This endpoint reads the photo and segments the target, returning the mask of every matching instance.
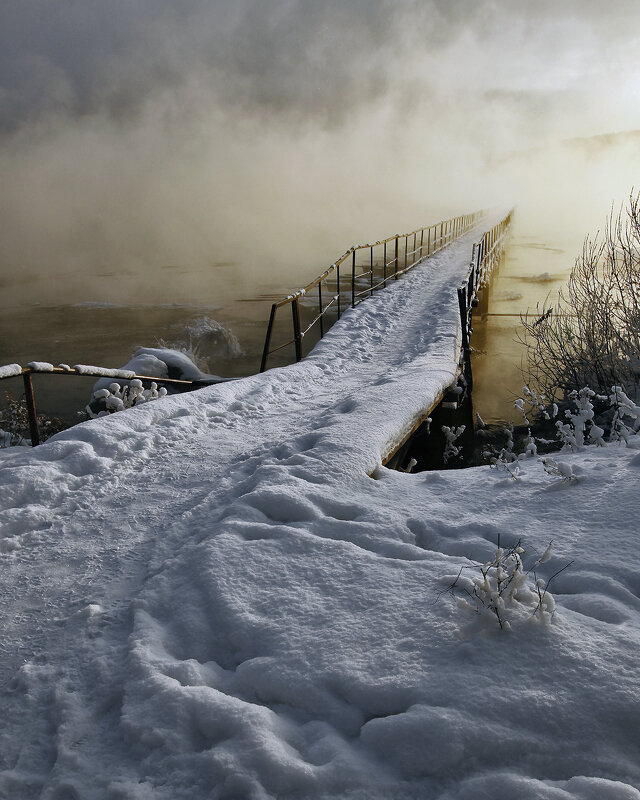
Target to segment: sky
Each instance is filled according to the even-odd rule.
[[[496,168],[505,158],[565,139],[640,128],[640,6],[633,2],[579,2],[364,0],[209,0],[116,2],[11,0],[0,8],[0,251],[0,273],[6,281],[17,274],[72,276],[117,268],[139,273],[141,291],[159,265],[180,264],[200,269],[229,258],[240,263],[247,281],[292,277],[304,260],[306,276],[335,258],[352,243],[388,235],[494,203],[521,202],[536,182],[536,204],[547,192],[526,161],[505,171]],[[605,209],[634,183],[625,176],[605,192],[598,176],[593,189]],[[544,168],[553,176],[558,172],[554,162]]]

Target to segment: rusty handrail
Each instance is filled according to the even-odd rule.
[[[64,375],[80,377],[103,378],[111,378],[129,381],[138,379],[143,382],[181,386],[186,390],[194,389],[223,382],[229,379],[213,380],[202,380],[194,381],[190,380],[155,376],[140,375],[130,370],[105,368],[79,364],[72,367],[65,365],[54,366],[45,362],[31,362],[26,367],[16,364],[0,366],[0,381],[19,377],[23,379],[26,407],[29,425],[31,443],[34,447],[40,445],[40,437],[32,376],[33,374],[54,375]]]
[[[479,242],[473,245],[472,257],[466,279],[458,289],[458,300],[460,313],[462,337],[461,358],[470,390],[472,387],[472,375],[470,367],[470,359],[471,351],[470,342],[472,309],[476,305],[478,292],[486,283],[493,268],[500,258],[504,247],[504,243],[514,211],[512,208],[507,215],[489,230],[485,232]]]
[[[477,298],[477,293],[487,281],[491,272],[501,255],[513,213],[512,209],[499,223],[482,235],[472,248],[472,257],[464,283],[457,290],[462,332],[462,340],[458,363],[458,378],[463,375],[467,391],[472,391],[472,377],[470,361],[471,349],[469,343],[471,331],[471,314]],[[429,405],[417,413],[413,420],[398,435],[388,442],[381,455],[382,464],[386,466],[421,425],[426,422],[436,408],[444,399],[449,390],[445,389],[436,396],[431,398]]]
[[[269,356],[290,345],[294,345],[296,362],[302,359],[302,339],[319,322],[321,339],[326,331],[325,315],[337,305],[337,319],[341,316],[340,297],[346,294],[345,304],[354,307],[375,291],[385,287],[390,279],[396,280],[426,258],[435,254],[476,225],[487,212],[481,211],[445,220],[404,234],[397,234],[372,243],[352,246],[308,285],[272,304],[261,361],[260,372],[266,371]],[[292,314],[293,338],[271,348],[271,341],[278,309],[291,304]],[[317,306],[318,312],[311,323],[303,330],[300,324],[300,303],[317,287]],[[357,274],[357,252],[369,249],[369,270]],[[336,286],[332,293],[330,302],[323,306],[322,285],[334,275]],[[346,291],[341,286],[340,267],[351,259],[350,284]],[[368,287],[362,286],[357,281],[370,276]],[[375,248],[382,248],[381,260],[374,257]],[[376,262],[381,275],[376,279]],[[389,248],[393,253],[389,259]]]

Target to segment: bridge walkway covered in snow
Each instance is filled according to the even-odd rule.
[[[471,390],[470,351],[471,315],[478,293],[501,256],[513,212],[498,216],[482,211],[457,217],[405,234],[399,234],[371,244],[354,245],[310,284],[273,304],[266,333],[261,372],[266,369],[272,356],[293,356],[298,363],[343,315],[348,309],[354,309],[381,289],[385,290],[416,267],[423,273],[415,282],[402,282],[398,291],[403,297],[396,322],[400,327],[406,322],[408,336],[411,328],[411,309],[424,307],[424,328],[429,329],[428,320],[436,313],[448,318],[444,303],[437,311],[432,305],[437,297],[440,304],[449,283],[451,311],[457,309],[459,323],[457,333],[451,318],[451,335],[459,336],[459,344],[451,353],[452,380],[448,387],[442,387],[408,420],[404,420],[382,453],[382,463],[387,463],[402,445],[444,399],[448,388],[453,389],[462,374]],[[449,269],[450,259],[454,259],[459,267]],[[280,334],[280,340],[274,344],[274,330]],[[389,347],[389,340],[385,338],[382,349]],[[456,403],[455,392],[449,402]],[[435,257],[447,253],[443,259]]]

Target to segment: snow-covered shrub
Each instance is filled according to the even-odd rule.
[[[462,449],[462,445],[456,445],[455,443],[459,437],[463,434],[466,429],[466,425],[462,425],[458,427],[441,426],[445,439],[445,447],[443,455],[443,459],[445,464],[452,458],[458,456]]]
[[[537,394],[526,385],[523,389],[523,397],[516,400],[514,404],[521,412],[527,425],[533,423],[538,426],[555,420],[556,439],[562,450],[577,450],[587,444],[604,445],[605,429],[595,422],[596,413],[593,403],[594,399],[600,401],[602,412],[607,414],[607,407],[602,404],[607,402],[607,397],[596,393],[587,387],[569,392],[566,401],[563,405],[565,422],[556,418],[560,412],[558,403],[545,404],[545,396]],[[528,430],[528,436],[524,453],[530,455],[537,455],[537,443],[548,445],[551,441],[544,438],[532,436],[530,427]],[[638,408],[624,395],[630,406],[624,406],[623,401],[615,399],[622,414],[624,408]],[[609,399],[612,404],[615,396],[611,395]]]
[[[493,560],[479,566],[480,575],[470,579],[463,575],[463,567],[448,590],[455,598],[459,609],[497,622],[501,630],[509,630],[515,622],[533,619],[545,623],[550,622],[555,610],[555,602],[548,589],[550,581],[569,565],[564,567],[547,580],[537,578],[536,568],[551,558],[553,546],[551,541],[545,552],[526,570],[522,559],[525,552],[520,539],[511,548],[503,548],[498,544]]]
[[[637,399],[640,393],[640,192],[630,195],[625,214],[611,214],[602,237],[587,238],[571,272],[566,290],[560,292],[555,304],[522,319],[524,332],[522,338],[527,354],[529,383],[536,386],[549,397],[566,397],[569,392],[588,385],[600,393],[606,393],[612,385],[626,385],[628,394]]]
[[[577,479],[572,467],[569,463],[562,461],[557,461],[551,457],[545,457],[540,459],[543,465],[545,472],[551,475],[558,477],[567,482],[576,481]]]
[[[5,392],[6,409],[0,409],[0,448],[30,444],[30,428],[26,402],[24,398],[18,399],[13,397],[12,392]],[[66,428],[65,423],[58,418],[39,413],[37,417],[38,428],[41,442]]]
[[[110,384],[109,388],[101,388],[94,391],[90,402],[85,408],[85,412],[89,418],[96,418],[132,407],[153,400],[166,396],[167,390],[163,387],[159,387],[153,381],[148,389],[144,389],[142,382],[138,379],[132,379],[130,383],[123,386],[115,382]]]
[[[640,427],[640,407],[635,404],[627,395],[621,386],[613,386],[609,398],[610,404],[614,412],[611,424],[610,440],[615,441],[621,441],[628,442],[630,437],[634,435]],[[631,427],[624,422],[625,417],[629,418],[632,422]]]
[[[500,472],[504,472],[510,477],[517,481],[519,473],[518,459],[513,449],[514,445],[513,436],[513,426],[511,423],[503,428],[507,434],[507,444],[498,452],[493,454],[489,454],[489,460],[490,466]]]
[[[514,428],[513,423],[509,422],[503,426],[502,431],[506,438],[506,442],[504,446],[500,448],[488,446],[484,453],[484,457],[487,459],[490,466],[500,472],[504,472],[510,477],[517,481],[520,470],[518,461],[531,456],[537,454],[537,450],[535,440],[531,435],[530,429],[522,452],[518,455],[515,450],[514,433]]]

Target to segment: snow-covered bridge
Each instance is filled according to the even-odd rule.
[[[420,408],[414,408],[410,416],[399,417],[397,430],[384,447],[381,460],[386,463],[443,399],[447,388],[454,388],[458,378],[465,372],[470,385],[469,343],[471,314],[479,290],[500,258],[511,222],[512,212],[491,215],[486,212],[477,212],[454,218],[404,234],[395,235],[371,244],[357,245],[350,248],[325,271],[307,286],[273,304],[268,324],[260,372],[265,371],[270,356],[292,348],[297,362],[312,348],[334,322],[340,320],[345,310],[354,309],[380,289],[386,289],[415,268],[421,268],[421,279],[402,283],[396,294],[396,304],[382,302],[368,317],[371,335],[358,329],[356,318],[349,316],[343,329],[342,352],[347,355],[352,349],[356,356],[366,346],[374,358],[386,359],[388,350],[396,348],[401,352],[406,343],[411,344],[421,325],[424,329],[417,346],[427,352],[434,320],[448,324],[448,335],[454,345],[445,357],[444,352],[432,353],[436,374],[448,360],[451,373],[449,383],[426,395]],[[384,315],[389,314],[398,338],[386,337]],[[365,395],[373,382],[370,375],[363,371],[361,376]],[[273,344],[278,319],[281,323],[280,336],[284,341]],[[436,257],[448,248],[453,248],[443,260]],[[441,341],[443,335],[440,328],[433,341]],[[353,330],[353,343],[344,339]],[[375,319],[380,322],[377,334]]]
[[[0,796],[15,798],[131,798],[135,800],[338,800],[408,800],[415,797],[463,800],[485,796],[620,800],[640,797],[640,703],[637,686],[640,622],[635,525],[640,510],[636,488],[637,453],[610,447],[568,456],[580,480],[557,484],[534,458],[525,463],[518,483],[486,468],[410,475],[382,468],[383,455],[457,377],[462,336],[456,287],[466,279],[474,236],[472,231],[345,315],[301,362],[255,376],[164,399],[74,427],[35,449],[9,448],[0,457],[0,605]],[[573,558],[574,564],[554,580],[558,622],[534,625],[525,609],[508,635],[466,616],[442,593],[462,571],[492,558],[497,542],[520,538],[539,554],[556,538],[555,555],[537,571],[544,580]]]

